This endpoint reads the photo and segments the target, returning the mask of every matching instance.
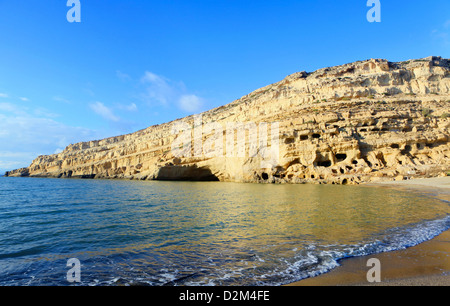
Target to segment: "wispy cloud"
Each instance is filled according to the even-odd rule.
[[[58,102],[62,102],[66,104],[72,104],[71,101],[70,101],[67,99],[63,97],[59,96],[55,96],[54,95],[53,100]]]
[[[6,113],[11,113],[17,115],[26,115],[28,110],[28,108],[15,105],[15,104],[7,102],[1,102],[0,105],[0,111]]]
[[[9,94],[4,93],[0,93],[0,98],[9,98],[15,100],[19,100],[24,102],[28,102],[31,100],[26,97],[19,96],[19,97],[9,95]]]
[[[122,104],[117,104],[116,107],[117,109],[130,112],[134,112],[138,111],[138,107],[137,106],[135,103],[131,103],[126,105]]]
[[[54,118],[59,117],[59,114],[57,114],[47,109],[42,107],[32,108],[26,106],[20,105],[15,104],[7,102],[0,102],[0,112],[12,114],[18,116],[34,116],[48,118]]]
[[[148,71],[146,71],[144,75],[141,79],[141,81],[144,85],[146,89],[142,96],[147,103],[152,104],[168,105],[170,101],[174,99],[179,93],[179,87],[168,79],[164,77]]]
[[[51,111],[47,109],[42,107],[35,108],[33,114],[39,117],[55,118],[60,117],[60,115]]]
[[[444,22],[441,27],[436,29],[432,30],[431,34],[433,38],[440,41],[444,44],[446,45],[450,45],[450,19]]]
[[[187,95],[182,95],[179,99],[178,104],[181,110],[191,113],[193,113],[199,111],[203,105],[203,99],[195,95],[189,94]]]
[[[33,159],[40,155],[47,154],[52,154],[57,150],[65,147],[71,143],[101,138],[101,135],[96,131],[80,127],[69,126],[54,120],[53,118],[45,118],[43,113],[37,114],[36,110],[23,108],[10,104],[1,104],[2,112],[0,112],[0,141],[1,145],[0,158],[0,173],[5,171],[23,167],[30,165]]]
[[[116,72],[116,76],[122,81],[129,81],[133,79],[129,76],[129,75],[118,70]]]
[[[144,92],[141,96],[146,103],[153,106],[163,106],[176,107],[185,112],[192,113],[200,110],[203,105],[203,98],[188,92],[184,83],[182,82],[176,82],[162,76],[149,71],[146,71],[144,75],[141,79],[141,84],[143,84],[145,88]]]
[[[99,115],[105,119],[111,121],[116,122],[120,121],[120,117],[116,116],[110,108],[106,106],[101,102],[96,102],[89,105],[92,110]]]
[[[28,152],[18,152],[0,151],[0,174],[4,173],[6,171],[24,167],[29,165],[33,159],[37,157],[36,153]]]

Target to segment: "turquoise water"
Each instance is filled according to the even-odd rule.
[[[405,248],[432,238],[450,227],[449,203],[408,192],[369,187],[324,185],[278,185],[207,182],[170,182],[19,178],[0,177],[0,285],[72,285],[66,280],[68,259],[77,258],[81,263],[80,285],[280,285],[323,273],[337,266],[339,259]]]

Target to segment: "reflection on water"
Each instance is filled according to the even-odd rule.
[[[0,178],[0,284],[65,285],[66,261],[73,256],[81,260],[83,272],[82,284],[100,284],[201,285],[260,285],[285,283],[326,271],[337,265],[336,260],[340,258],[400,248],[429,239],[449,227],[449,207],[447,203],[411,193],[370,187],[324,185],[271,185],[205,182],[155,182]]]

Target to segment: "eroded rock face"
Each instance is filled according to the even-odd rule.
[[[6,176],[17,176],[144,179],[153,180],[211,180],[249,182],[263,182],[359,184],[364,182],[444,175],[450,170],[450,150],[449,139],[450,117],[450,60],[434,57],[397,63],[374,59],[318,70],[312,73],[300,72],[289,76],[279,82],[257,90],[229,104],[201,114],[201,126],[197,116],[191,116],[126,135],[70,145],[61,153],[48,156],[40,156],[27,168],[7,172]],[[268,138],[268,147],[277,147],[278,157],[268,162],[261,152],[261,148],[256,148],[256,154],[250,154],[254,139],[261,135],[262,123],[269,125],[268,134],[275,135],[270,130],[270,125],[277,122],[277,142]],[[188,133],[191,137],[190,146],[185,147],[184,154],[174,153],[182,133],[176,133],[174,126],[181,123],[195,128]],[[257,128],[239,136],[225,137],[227,124],[236,123],[252,123]],[[237,145],[240,141],[246,145],[246,155],[231,156],[228,144]],[[208,131],[202,125],[213,123],[224,129],[219,133]],[[218,148],[217,143],[223,143],[223,150],[218,154],[211,154],[211,148]],[[200,149],[194,142],[200,138],[203,145]],[[202,135],[197,134],[199,127]]]

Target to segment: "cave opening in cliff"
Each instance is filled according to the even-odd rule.
[[[336,161],[339,162],[343,161],[347,159],[347,154],[336,154]]]
[[[285,144],[291,144],[295,142],[295,138],[291,137],[290,138],[286,138],[285,140]]]
[[[221,181],[208,167],[198,167],[195,165],[191,166],[167,166],[160,168],[159,172],[155,180],[176,181]]]
[[[332,164],[330,160],[325,160],[327,161],[323,161],[317,162],[317,166],[322,167],[330,167]]]
[[[377,159],[381,162],[381,166],[385,166],[386,164],[386,159],[385,161],[384,154],[381,152],[379,152],[376,156]]]

